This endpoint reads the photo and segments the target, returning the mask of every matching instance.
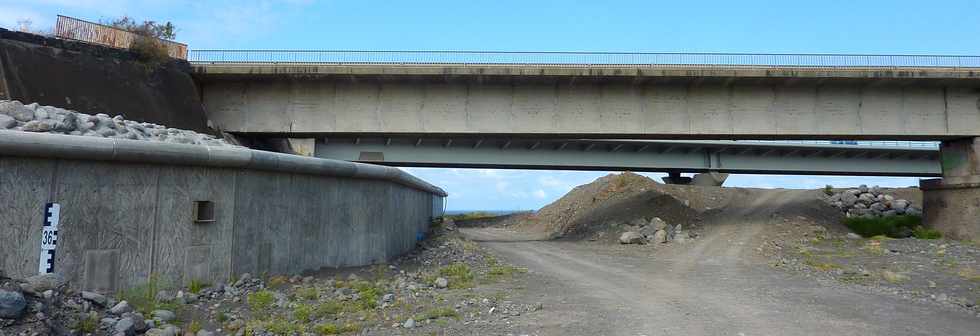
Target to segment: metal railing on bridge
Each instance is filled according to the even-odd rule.
[[[857,146],[880,147],[920,148],[927,149],[939,149],[941,142],[927,141],[873,141],[835,140],[739,140],[736,142],[767,143],[804,144],[805,145],[850,145]]]
[[[724,53],[588,52],[515,52],[499,51],[495,52],[473,51],[370,51],[348,50],[190,50],[189,61],[203,63],[276,63],[323,64],[407,64],[516,65],[585,66],[645,65],[652,66],[735,66],[770,67],[930,67],[955,68],[980,68],[980,56],[934,55],[879,55],[857,54],[770,54]]]

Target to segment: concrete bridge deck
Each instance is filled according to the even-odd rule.
[[[980,135],[980,57],[960,56],[668,54],[519,54],[397,54],[314,51],[191,51],[191,57],[210,120],[223,130],[242,133],[329,134],[495,135],[513,137],[675,139],[819,139],[946,140]]]

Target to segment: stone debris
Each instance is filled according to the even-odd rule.
[[[848,217],[863,217],[867,218],[888,217],[899,215],[910,215],[919,216],[923,213],[921,209],[912,205],[909,201],[901,199],[897,199],[893,196],[884,193],[878,186],[869,187],[862,185],[857,188],[849,189],[829,195],[825,200],[831,205],[839,209]]]
[[[114,117],[104,114],[98,114],[92,115],[50,106],[41,106],[35,103],[25,105],[15,100],[0,100],[0,130],[7,130],[98,137],[119,139],[140,140],[182,144],[188,144],[214,146],[233,146],[224,140],[216,138],[211,135],[198,133],[193,131],[171,128],[157,124],[127,120],[120,115]]]
[[[645,242],[645,237],[639,233],[631,231],[628,231],[621,234],[619,241],[622,244],[641,244]]]

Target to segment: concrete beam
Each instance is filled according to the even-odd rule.
[[[448,148],[438,145],[446,140],[424,141],[422,146],[414,146],[414,138],[395,138],[388,146],[384,145],[384,138],[363,138],[359,146],[350,141],[334,141],[329,144],[319,143],[316,152],[319,157],[343,160],[358,161],[362,153],[382,153],[383,160],[370,163],[399,166],[543,169],[663,171],[694,172],[887,176],[940,176],[937,150],[926,149],[862,147],[862,151],[877,154],[858,158],[851,158],[844,156],[764,156],[752,154],[760,151],[805,152],[816,148],[829,153],[853,151],[855,146],[843,145],[809,145],[698,141],[639,141],[552,139],[496,139],[497,143],[503,143],[507,146],[490,146],[476,147],[471,144],[485,141],[478,138],[454,138],[453,143],[459,145]],[[884,153],[917,153],[929,159],[913,159],[908,155],[876,155]],[[546,151],[529,151],[536,143],[539,148],[551,148]],[[621,147],[618,151],[584,149]],[[650,150],[638,151],[634,149],[644,147]]]
[[[545,77],[523,76],[482,83],[464,78],[456,80],[407,80],[403,78],[298,80],[238,80],[203,82],[202,89],[208,117],[218,128],[231,132],[317,135],[340,134],[391,135],[397,134],[438,135],[504,135],[518,137],[670,139],[917,139],[932,140],[980,136],[979,79],[968,84],[918,84],[904,87],[896,81],[876,85],[842,81],[829,81],[822,85],[804,83],[788,86],[783,83],[732,82],[728,85],[717,83],[691,84],[690,78],[664,82],[579,82]]]

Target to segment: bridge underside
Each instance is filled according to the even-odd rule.
[[[453,137],[356,137],[332,136],[316,139],[313,153],[316,157],[398,166],[431,167],[545,169],[576,170],[619,170],[669,172],[709,172],[772,174],[897,176],[941,176],[938,150],[922,148],[878,147],[846,145],[818,145],[759,143],[728,141],[675,141],[503,138]]]

